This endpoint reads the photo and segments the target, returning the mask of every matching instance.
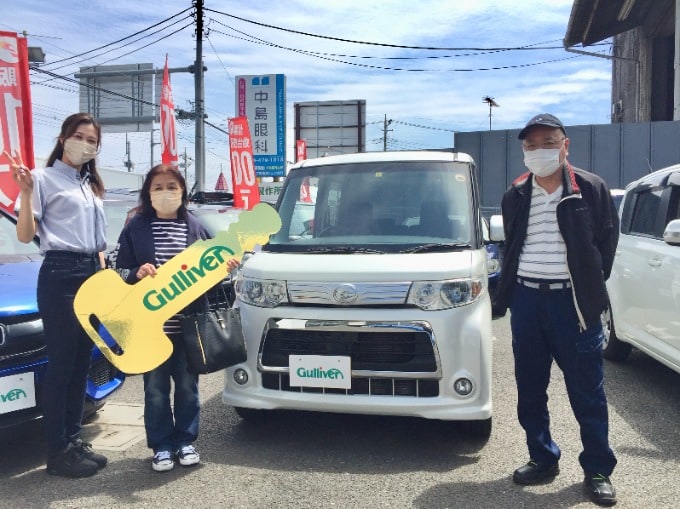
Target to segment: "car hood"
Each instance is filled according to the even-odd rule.
[[[40,256],[13,255],[11,256],[0,256],[0,287],[2,291],[0,295],[0,317],[19,314],[38,313],[37,300],[37,279],[42,260]]]

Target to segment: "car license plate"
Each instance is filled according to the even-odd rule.
[[[33,371],[9,376],[0,377],[0,414],[11,412],[36,406],[34,375]]]
[[[343,356],[294,355],[289,355],[289,377],[291,386],[351,389],[351,357]]]

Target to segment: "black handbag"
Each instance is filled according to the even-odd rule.
[[[180,320],[183,339],[185,347],[189,372],[199,374],[211,373],[245,361],[247,357],[246,347],[241,325],[239,308],[227,307],[223,300],[217,298],[214,305],[208,310],[184,315]]]

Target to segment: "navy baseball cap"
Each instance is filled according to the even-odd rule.
[[[523,140],[527,135],[529,130],[534,126],[541,125],[549,127],[557,128],[561,129],[566,137],[566,131],[563,124],[558,118],[551,114],[546,113],[542,113],[535,116],[529,120],[524,128],[519,132],[518,139]]]

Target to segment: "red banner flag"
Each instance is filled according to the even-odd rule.
[[[232,189],[234,197],[234,206],[238,208],[251,209],[260,202],[259,187],[256,177],[253,159],[252,142],[249,129],[247,117],[241,116],[229,119],[229,139],[232,181]]]
[[[162,86],[160,106],[161,134],[162,164],[178,165],[178,154],[176,144],[175,112],[169,76],[168,63],[168,55],[166,55]]]
[[[296,139],[296,162],[304,160],[308,159],[307,158],[306,140],[302,139],[298,139],[297,141]]]
[[[8,211],[13,212],[14,203],[20,191],[12,178],[11,168],[5,151],[17,160],[19,155],[27,168],[34,169],[34,164],[31,99],[27,42],[26,38],[19,38],[16,33],[0,31],[0,207]]]

